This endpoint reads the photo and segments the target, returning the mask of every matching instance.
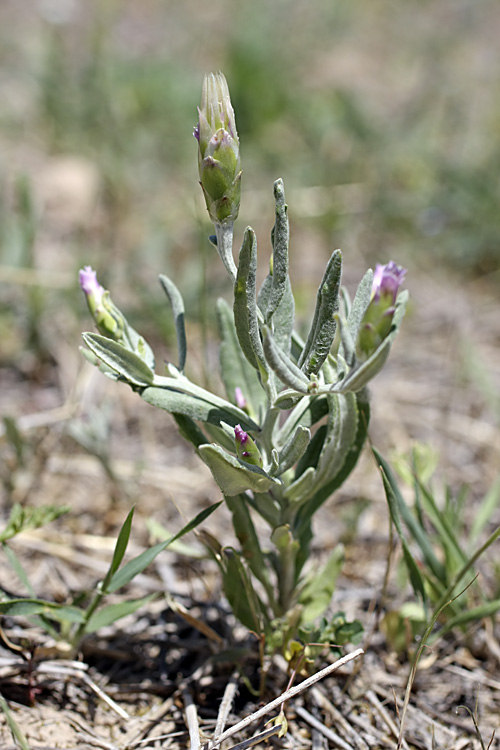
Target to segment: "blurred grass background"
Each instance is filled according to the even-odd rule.
[[[284,177],[292,225],[291,256],[301,314],[333,247],[342,247],[351,278],[360,278],[356,268],[393,259],[420,273],[483,279],[498,287],[500,262],[500,47],[500,7],[495,0],[390,1],[345,3],[328,0],[231,1],[157,0],[3,0],[0,7],[0,340],[3,393],[0,404],[9,414],[15,401],[22,411],[59,405],[70,389],[73,375],[66,353],[76,351],[80,330],[91,327],[76,281],[78,268],[91,263],[135,327],[153,340],[160,330],[174,348],[173,336],[157,276],[161,272],[172,276],[184,294],[192,324],[212,325],[213,297],[228,290],[225,277],[205,237],[212,232],[197,183],[196,144],[192,135],[204,72],[222,69],[229,82],[241,141],[244,191],[235,241],[248,223],[256,229],[263,259],[267,257],[272,216],[272,180]],[[43,395],[12,397],[20,378],[54,386]]]

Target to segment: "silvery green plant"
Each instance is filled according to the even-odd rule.
[[[386,361],[404,313],[408,293],[399,291],[406,271],[392,262],[365,273],[353,298],[341,287],[342,253],[334,250],[318,289],[312,323],[304,340],[294,327],[294,301],[289,276],[289,219],[282,179],[274,183],[275,222],[271,234],[272,253],[267,276],[257,291],[257,239],[251,227],[246,228],[236,265],[233,256],[233,226],[239,210],[241,176],[239,142],[226,79],[220,73],[205,76],[195,135],[197,141],[200,182],[216,235],[212,238],[233,286],[233,306],[221,298],[216,305],[220,337],[220,369],[226,397],[211,392],[192,382],[185,371],[187,353],[183,298],[172,280],[162,275],[159,279],[171,305],[177,334],[177,363],[168,362],[163,372],[157,373],[152,348],[129,324],[89,266],[80,271],[80,284],[100,334],[84,333],[87,357],[111,378],[127,383],[149,404],[172,413],[182,434],[210,469],[230,511],[239,548],[228,547],[206,532],[199,533],[220,568],[226,596],[239,620],[258,635],[270,651],[278,647],[287,650],[297,635],[314,642],[351,640],[356,629],[339,615],[329,622],[320,619],[328,607],[342,563],[342,549],[337,545],[323,566],[307,566],[313,535],[312,521],[315,513],[352,472],[366,437],[370,413],[367,386]],[[255,516],[262,518],[270,532],[264,536],[256,531]]]

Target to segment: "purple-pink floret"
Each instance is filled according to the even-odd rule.
[[[242,446],[247,442],[248,438],[248,434],[243,430],[239,424],[234,427],[235,437],[236,441],[240,443]]]
[[[200,134],[199,125],[198,123],[197,125],[195,125],[193,130],[193,134],[197,141],[199,142],[200,138]]]
[[[245,409],[247,405],[247,402],[241,389],[238,385],[235,389],[235,401],[237,406],[241,409]]]
[[[89,295],[102,292],[104,288],[99,283],[96,276],[96,273],[91,266],[86,266],[79,271],[79,283],[81,288],[86,295]]]
[[[375,269],[372,290],[373,298],[378,301],[381,295],[388,295],[392,297],[392,303],[396,301],[397,294],[407,272],[407,270],[390,260],[386,265],[377,264]]]

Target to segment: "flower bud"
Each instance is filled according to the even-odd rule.
[[[251,465],[262,466],[262,458],[258,448],[254,440],[242,429],[240,425],[236,425],[234,429],[236,451],[238,458]]]
[[[95,271],[89,266],[86,266],[79,271],[79,284],[86,297],[88,306],[97,327],[101,334],[118,341],[122,340],[124,328],[124,320],[122,315],[112,302],[109,292],[103,288],[97,279]]]
[[[234,223],[239,211],[241,174],[240,166],[239,141],[236,129],[234,112],[231,104],[228,86],[223,73],[206,75],[203,82],[201,106],[198,110],[200,119],[193,132],[199,144],[198,158],[200,181],[211,220],[216,224]]]
[[[395,309],[396,298],[407,270],[391,261],[385,265],[377,264],[373,279],[371,300],[361,323],[358,335],[356,348],[358,358],[366,359],[374,352],[390,332]]]

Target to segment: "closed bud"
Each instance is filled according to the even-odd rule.
[[[236,425],[234,431],[236,451],[238,458],[251,465],[262,466],[262,458],[258,448],[254,440],[242,429],[240,425]]]
[[[202,90],[202,98],[198,123],[193,132],[199,144],[198,158],[200,181],[212,223],[220,225],[234,222],[239,212],[241,173],[240,166],[239,141],[236,129],[234,112],[231,104],[228,86],[223,73],[205,75]]]

